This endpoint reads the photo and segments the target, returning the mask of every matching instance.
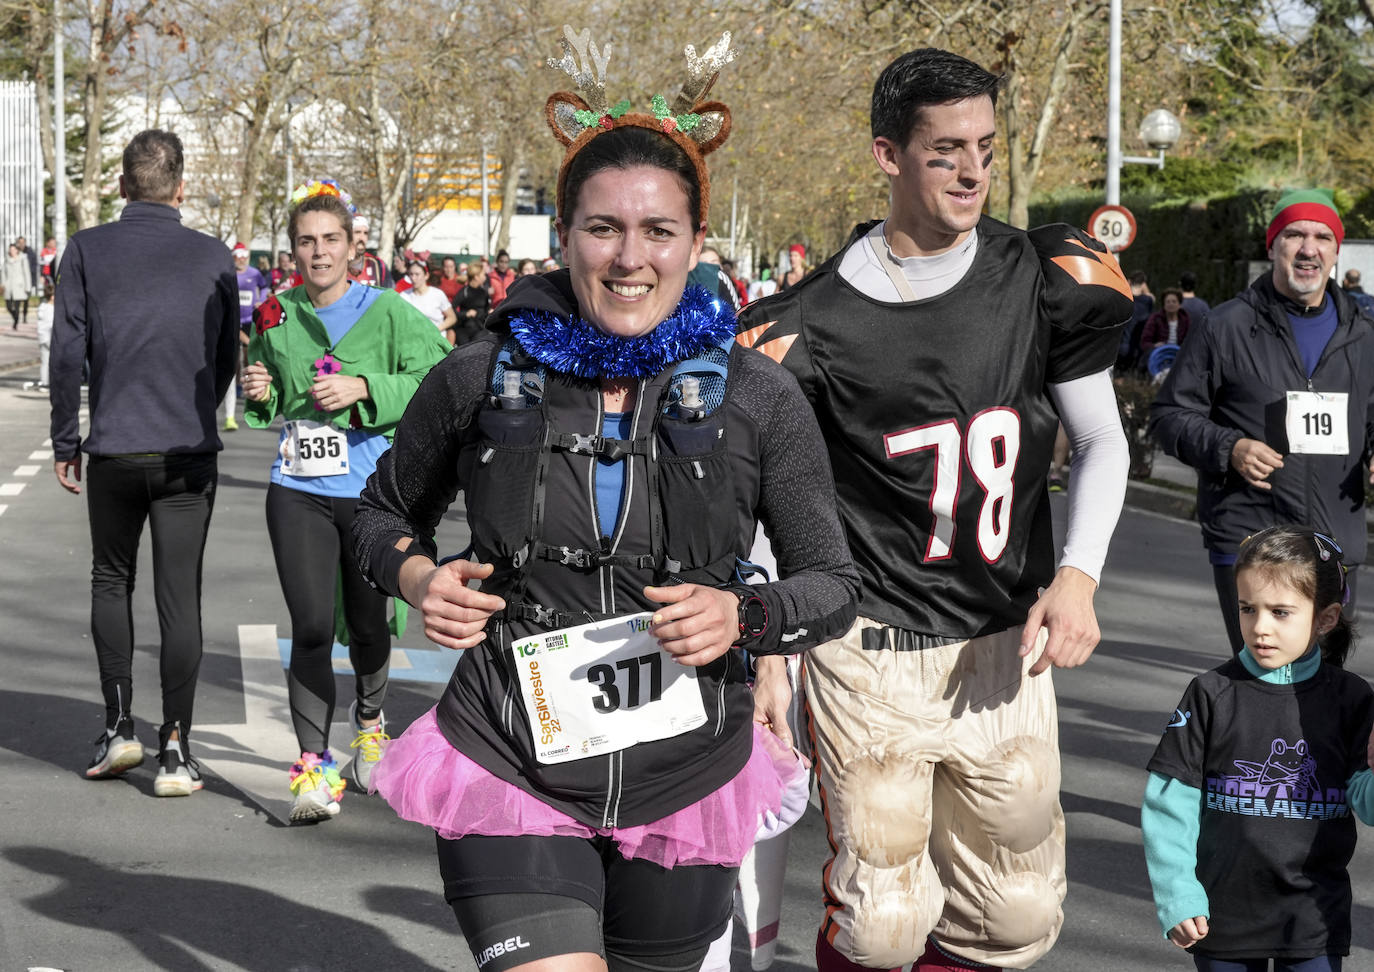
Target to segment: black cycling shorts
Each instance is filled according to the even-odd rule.
[[[711,943],[722,933],[730,917],[738,868],[708,865],[667,868],[645,861],[623,859],[611,838],[467,836],[458,840],[436,839],[445,897],[454,911],[480,972],[500,972],[540,958],[590,951],[605,958],[611,971],[638,969],[659,972],[685,972],[699,968]]]

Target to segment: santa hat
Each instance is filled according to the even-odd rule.
[[[1266,248],[1271,248],[1278,235],[1285,227],[1294,222],[1304,220],[1316,221],[1325,224],[1333,231],[1338,249],[1343,241],[1344,233],[1343,224],[1334,206],[1332,191],[1328,189],[1305,189],[1291,192],[1280,198],[1272,213],[1266,236]]]
[[[249,255],[249,248],[244,242],[236,242],[232,249],[232,254],[236,257],[241,254],[246,256]]]

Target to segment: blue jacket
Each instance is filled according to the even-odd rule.
[[[237,280],[229,248],[214,238],[181,226],[179,210],[166,204],[130,201],[116,222],[81,230],[70,239],[58,269],[51,351],[51,434],[55,460],[70,461],[79,451],[91,455],[202,453],[221,450],[215,412],[235,375],[239,343]],[[87,439],[80,441],[78,422],[83,366],[88,359],[90,422]]]

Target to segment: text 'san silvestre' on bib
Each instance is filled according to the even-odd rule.
[[[545,633],[516,641],[512,647],[521,682],[524,705],[533,733],[536,758],[543,764],[553,764],[619,751],[634,745],[683,734],[707,722],[695,668],[680,665],[661,649],[649,629],[650,614],[643,613]]]

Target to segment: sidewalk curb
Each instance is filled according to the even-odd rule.
[[[1136,509],[1149,511],[1187,521],[1197,521],[1196,493],[1191,489],[1162,487],[1134,480],[1128,480],[1126,497],[1124,505]],[[1366,510],[1367,532],[1374,538],[1374,506]]]
[[[1125,505],[1188,521],[1196,521],[1196,495],[1195,490],[1174,489],[1128,479]]]

